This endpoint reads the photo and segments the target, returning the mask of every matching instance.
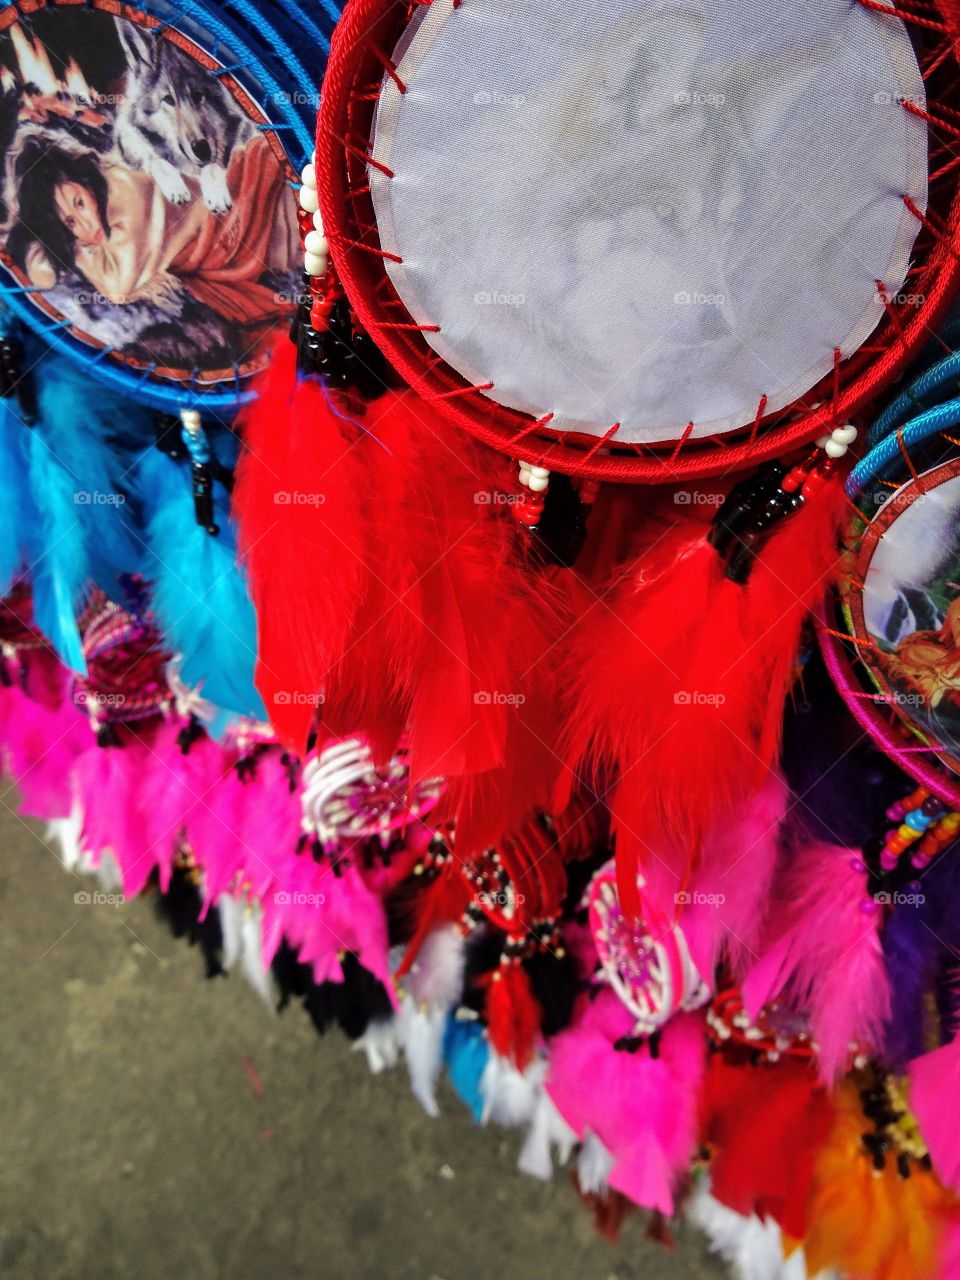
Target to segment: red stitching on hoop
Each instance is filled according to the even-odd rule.
[[[375,57],[381,62],[390,78],[393,80],[401,94],[405,94],[407,90],[406,86],[399,76],[396,66],[391,59],[386,56],[375,42],[370,41],[370,48]]]
[[[902,200],[908,209],[947,251],[956,261],[960,262],[960,256],[952,244],[948,241],[943,232],[936,227],[924,214],[910,197],[905,195]]]
[[[508,447],[518,442],[538,429],[548,424],[555,416],[553,412],[549,412],[544,416],[525,427],[507,442]]]
[[[617,432],[620,428],[620,423],[616,421],[607,431],[590,449],[585,456],[584,461],[589,462],[602,446],[608,442]]]
[[[686,426],[669,457],[670,464],[675,461],[681,449],[692,433],[694,428],[694,424],[691,420]]]
[[[904,110],[930,124],[943,129],[954,136],[960,137],[960,129],[946,121],[936,117],[905,98],[900,98],[900,104]]]
[[[875,0],[858,0],[861,5],[870,10],[905,21],[910,21],[919,26],[945,34],[949,34],[948,28],[944,25],[923,17],[904,8],[892,8],[879,3]]]
[[[494,388],[494,384],[491,381],[486,383],[467,387],[455,388],[452,390],[434,395],[421,397],[427,402],[431,402],[450,399],[476,392],[483,392]]]
[[[409,331],[430,332],[438,333],[441,331],[439,325],[419,325],[415,323],[389,322],[375,322],[371,327],[377,329],[405,330]]]
[[[759,402],[749,439],[751,445],[754,443],[768,400],[767,394],[763,394]]]
[[[343,240],[342,243],[346,246],[362,250],[398,264],[402,264],[404,260],[400,256],[376,247],[352,240]]]
[[[894,328],[901,343],[905,346],[905,338],[902,326],[898,315],[888,295],[884,282],[878,279],[875,282],[886,312]]]

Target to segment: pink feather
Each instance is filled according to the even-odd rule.
[[[97,863],[106,851],[113,856],[121,872],[124,894],[129,898],[140,892],[146,883],[151,869],[149,858],[145,856],[136,802],[139,779],[144,770],[147,753],[139,743],[134,742],[125,746],[102,748],[95,745],[77,757],[74,774],[83,815],[82,842]]]
[[[189,811],[220,774],[222,766],[222,752],[216,743],[205,737],[193,742],[187,754],[181,750],[178,741],[182,723],[174,720],[161,726],[152,739],[143,774],[139,781],[137,805],[144,851],[151,864],[157,867],[161,892],[169,890],[178,839],[185,827]]]
[[[851,1045],[878,1046],[890,1009],[890,991],[879,938],[880,913],[867,892],[867,871],[856,850],[817,843],[794,852],[780,880],[765,935],[760,959],[751,967],[743,984],[744,1001],[751,1017],[763,1006],[779,996],[809,1014],[811,1030],[818,1046],[820,1076],[829,1084],[846,1071]]]
[[[638,1204],[671,1215],[678,1175],[687,1167],[695,1145],[697,1098],[705,1060],[705,1038],[702,1017],[682,1014],[670,1021],[660,1037],[659,1057],[651,1057],[647,1043],[632,1052],[614,1049],[615,1041],[632,1030],[632,1017],[613,994],[605,991],[583,1008],[579,1021],[550,1041],[547,1090],[564,1119],[582,1140],[588,1130],[597,1135],[615,1159],[610,1185]]]
[[[780,774],[771,772],[760,791],[731,814],[716,823],[704,840],[700,865],[690,887],[691,903],[681,913],[680,922],[693,960],[700,973],[708,982],[722,954],[738,975],[758,954],[767,901],[773,884],[780,844],[780,829],[785,816],[788,794],[786,784]]]
[[[8,767],[20,790],[22,799],[19,812],[25,816],[46,820],[68,816],[72,804],[72,768],[74,760],[90,744],[90,731],[85,716],[67,700],[55,706],[35,701],[16,688],[4,690],[5,714],[3,728],[5,754]]]
[[[960,1192],[960,1035],[946,1045],[912,1060],[908,1068],[910,1083],[910,1102],[922,1135],[927,1144],[935,1171],[943,1184]],[[960,1233],[957,1252],[960,1257]]]

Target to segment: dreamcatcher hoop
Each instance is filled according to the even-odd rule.
[[[676,436],[659,444],[619,444],[616,423],[601,438],[551,431],[550,414],[537,418],[494,402],[485,393],[492,384],[471,383],[437,355],[427,338],[438,326],[416,322],[401,299],[386,268],[398,259],[381,242],[369,177],[391,172],[372,154],[371,143],[383,84],[406,91],[393,54],[417,5],[398,5],[385,0],[351,0],[334,34],[317,125],[317,166],[320,209],[335,269],[358,318],[404,380],[447,421],[513,458],[587,478],[653,483],[726,473],[777,456],[859,415],[929,337],[960,281],[960,176],[950,143],[960,136],[956,67],[951,32],[958,29],[956,0],[894,8],[869,0],[858,2],[882,22],[895,17],[908,27],[925,81],[927,106],[901,101],[901,108],[926,122],[930,130],[928,212],[903,197],[919,228],[906,291],[891,297],[882,281],[876,281],[885,316],[869,339],[845,359],[835,347],[832,370],[795,402],[769,415],[761,395],[751,422],[723,435],[694,439],[694,424],[678,424]]]
[[[92,23],[113,21],[148,40],[163,41],[193,69],[196,85],[185,71],[179,89],[185,95],[206,79],[210,94],[219,83],[248,133],[268,139],[272,161],[285,174],[278,201],[291,199],[295,176],[307,160],[312,143],[313,102],[310,87],[316,79],[317,59],[308,73],[295,50],[303,45],[301,30],[284,37],[275,24],[278,18],[291,23],[286,2],[273,15],[247,0],[226,0],[222,7],[194,0],[142,0],[130,5],[98,0],[81,7],[69,0],[47,0],[41,3],[6,6],[0,19],[0,34],[24,22],[56,22],[60,10],[76,25],[76,15],[90,14]],[[23,266],[4,254],[0,301],[16,320],[40,336],[55,351],[79,362],[104,384],[154,408],[171,412],[185,410],[232,411],[251,397],[250,382],[264,361],[246,352],[209,371],[199,358],[182,366],[147,355],[129,356],[122,348],[118,328],[85,313],[98,303],[98,284],[75,296],[72,309],[63,310],[58,297],[59,278],[51,285],[30,278]],[[76,95],[76,112],[93,116],[105,86],[85,84],[75,58],[65,71],[72,84],[54,83],[62,68],[51,66],[42,37],[27,37],[52,81],[47,96],[67,101],[72,90]],[[102,97],[107,106],[98,127],[106,139],[118,96],[111,92]],[[164,293],[144,294],[144,308],[152,307],[158,323],[163,321]],[[85,44],[98,56],[97,32],[92,29]],[[203,121],[202,115],[197,127],[213,134],[216,118]],[[297,300],[294,286],[285,307],[292,317]],[[285,292],[276,301],[277,319],[282,319]],[[327,46],[326,39],[317,48],[321,58]],[[102,143],[104,162],[110,158]],[[83,144],[93,154],[95,144]],[[251,244],[251,253],[263,247]],[[100,303],[114,302],[108,295]]]
[[[847,534],[844,573],[834,602],[825,604],[817,619],[818,639],[830,676],[856,721],[909,776],[955,807],[960,805],[960,755],[950,712],[953,685],[947,601],[958,591],[948,561],[958,499],[954,491],[960,483],[960,460],[955,430],[960,421],[960,399],[930,408],[882,439],[851,472],[846,487],[855,511]],[[936,612],[932,596],[943,593],[942,612]],[[937,704],[946,695],[946,719]]]

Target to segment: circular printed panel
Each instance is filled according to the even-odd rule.
[[[603,0],[575,11],[560,0],[473,0],[422,7],[403,34],[378,100],[369,177],[379,236],[392,284],[429,345],[471,385],[501,405],[549,422],[550,429],[604,437],[616,423],[618,444],[700,438],[733,430],[793,403],[867,339],[902,286],[918,224],[903,198],[925,206],[927,161],[924,89],[916,58],[901,21],[847,0],[818,0],[786,10],[753,0]]]
[[[169,21],[105,0],[85,7],[58,2],[26,13],[10,7],[0,16],[0,141],[3,147],[0,258],[11,283],[2,293],[28,322],[69,342],[83,357],[109,371],[125,370],[132,385],[230,399],[262,364],[264,338],[293,313],[300,282],[296,210],[289,183],[295,178],[273,124],[259,104],[257,82],[223,70],[237,59],[199,26],[173,10]]]
[[[953,460],[908,481],[887,498],[871,518],[852,563],[851,582],[846,594],[851,629],[861,658],[879,692],[878,697],[935,749],[939,758],[952,769],[960,772],[960,460]]]

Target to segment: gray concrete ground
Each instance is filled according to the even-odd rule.
[[[0,803],[0,1271],[9,1280],[518,1280],[700,1280],[724,1275],[695,1233],[680,1229],[673,1254],[645,1239],[643,1219],[630,1219],[614,1247],[599,1238],[564,1174],[546,1186],[516,1173],[517,1138],[500,1130],[478,1128],[451,1093],[443,1092],[441,1120],[429,1120],[409,1093],[404,1072],[374,1078],[338,1031],[319,1038],[299,1007],[273,1017],[239,976],[206,981],[198,952],[172,937],[143,898],[119,908],[74,904],[78,881],[64,872],[39,837],[40,828],[15,818],[9,793]]]

